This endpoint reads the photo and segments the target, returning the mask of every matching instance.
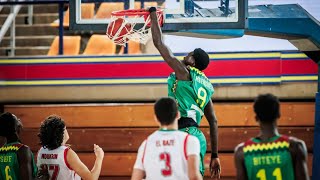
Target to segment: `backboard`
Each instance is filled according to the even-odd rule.
[[[74,0],[70,2],[70,24],[69,29],[72,30],[91,31],[98,32],[105,32],[110,19],[111,12],[118,10],[148,8],[146,7],[156,6],[164,9],[164,24],[162,28],[163,32],[177,32],[185,30],[214,29],[246,29],[247,13],[247,0]],[[136,23],[143,23],[143,18],[135,18]],[[88,8],[94,8],[94,13],[88,13]]]

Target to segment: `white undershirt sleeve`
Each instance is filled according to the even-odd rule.
[[[144,170],[143,162],[142,161],[145,149],[146,141],[146,139],[140,146],[138,150],[137,158],[135,163],[134,165],[134,169],[137,169]]]
[[[200,145],[199,141],[195,136],[189,135],[187,142],[187,156],[192,155],[200,155]]]

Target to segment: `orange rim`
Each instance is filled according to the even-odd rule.
[[[145,15],[149,15],[149,11],[145,9],[128,9],[130,10],[125,10],[115,11],[110,14],[113,16],[133,16],[142,15],[140,16]],[[157,13],[161,13],[162,15],[163,11],[162,9],[161,9],[157,9]]]

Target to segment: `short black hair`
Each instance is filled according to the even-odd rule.
[[[15,115],[9,112],[5,112],[0,115],[0,136],[7,137],[14,135],[17,133],[17,128],[20,123],[19,122],[19,121]]]
[[[173,123],[177,115],[178,111],[178,109],[176,101],[172,98],[168,97],[163,97],[165,98],[159,98],[161,99],[157,100],[154,106],[154,108],[155,114],[158,120],[161,124],[162,125],[169,125]]]
[[[40,143],[42,147],[47,148],[50,150],[56,149],[56,148],[60,147],[63,141],[65,126],[65,124],[62,118],[56,115],[51,115],[45,119],[41,124],[40,131],[38,135],[38,136],[40,139]]]
[[[200,70],[202,71],[202,70],[206,69],[209,63],[209,56],[204,50],[200,48],[196,48],[193,52],[193,56],[195,60],[195,67]]]
[[[280,118],[280,103],[278,98],[272,94],[268,93],[269,94],[264,94],[260,95],[255,99],[254,106],[254,112],[255,112],[258,119],[262,122],[273,122],[279,118]]]

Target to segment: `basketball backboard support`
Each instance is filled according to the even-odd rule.
[[[245,29],[247,24],[247,0],[75,0],[69,2],[70,6],[70,30],[81,31],[105,32],[107,26],[110,21],[110,15],[112,11],[128,9],[135,9],[146,8],[152,6],[156,6],[164,9],[164,24],[162,28],[163,32],[178,32],[182,30],[216,29]],[[95,15],[90,18],[84,18],[85,5],[94,4],[95,8]],[[139,18],[132,20],[138,23],[143,23],[143,18]]]

